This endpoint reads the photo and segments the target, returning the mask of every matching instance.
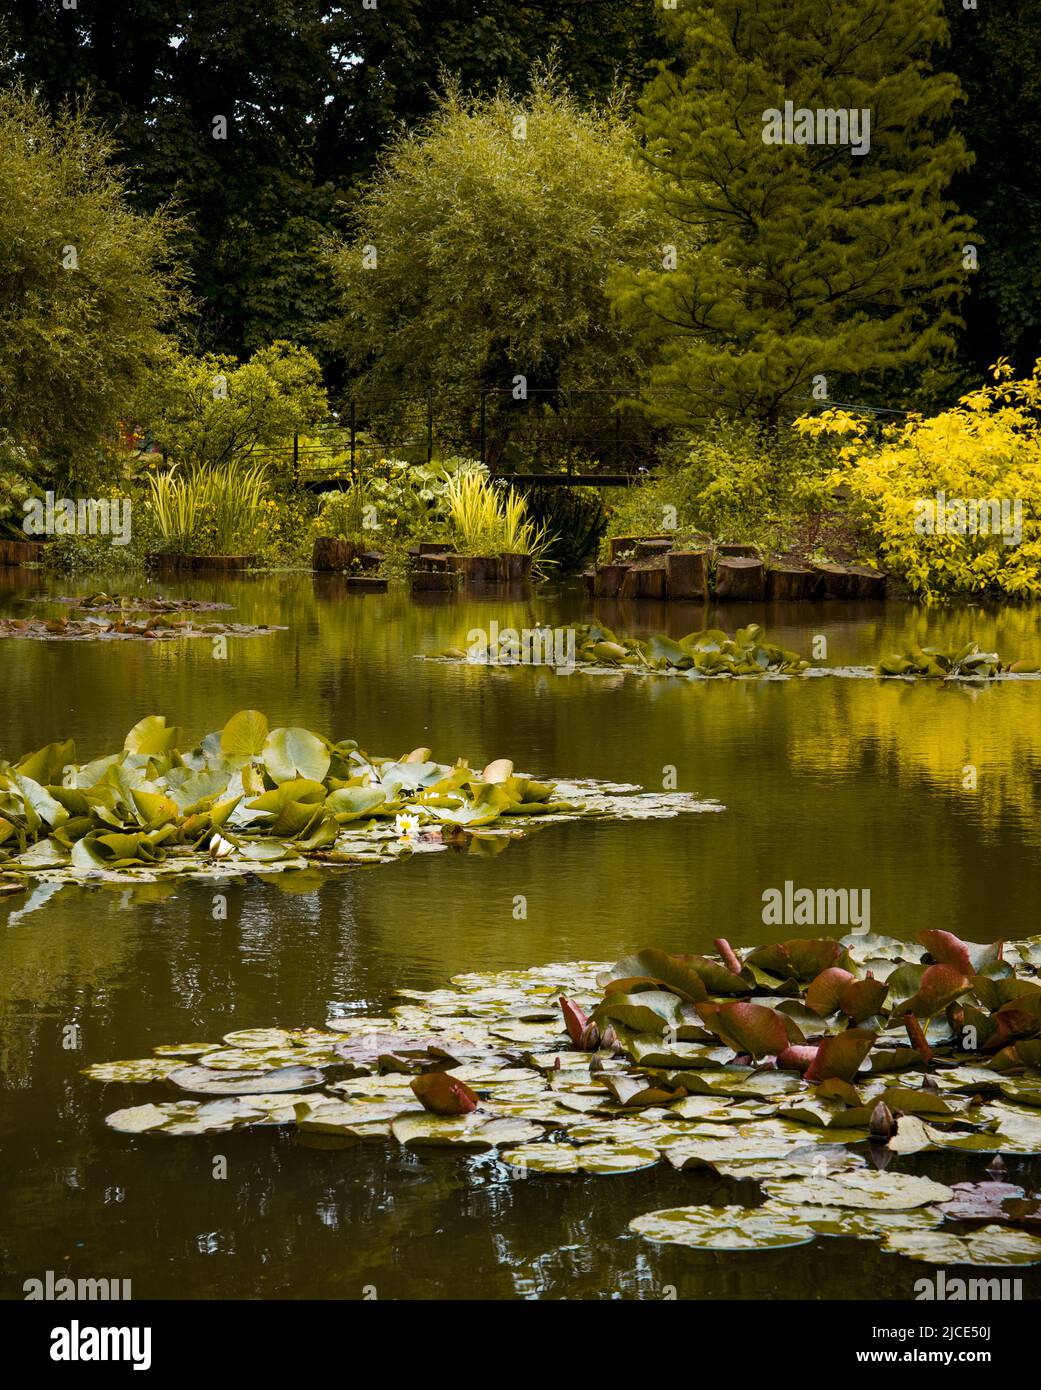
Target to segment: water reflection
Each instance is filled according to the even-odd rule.
[[[804,652],[822,634],[832,663],[863,665],[915,643],[961,644],[973,637],[1009,656],[1041,654],[1038,611],[826,604],[729,610],[592,603],[578,587],[536,596],[358,595],[306,574],[180,583],[176,591],[233,602],[236,621],[287,623],[289,632],[229,643],[228,661],[215,660],[207,643],[0,644],[0,757],[72,735],[82,758],[108,751],[145,712],[160,712],[199,736],[247,705],[393,755],[427,743],[445,760],[464,753],[477,765],[504,754],[535,775],[596,777],[659,787],[671,767],[680,789],[723,801],[726,813],[635,824],[567,823],[489,855],[450,852],[333,878],[318,873],[219,886],[198,882],[133,889],[64,888],[30,913],[19,899],[0,902],[0,1132],[5,1180],[0,1193],[0,1293],[19,1297],[23,1279],[46,1272],[133,1278],[135,1296],[366,1296],[579,1298],[733,1297],[809,1296],[906,1297],[924,1268],[842,1240],[738,1260],[651,1247],[626,1236],[630,1217],[680,1201],[736,1201],[734,1185],[659,1169],[620,1179],[515,1179],[493,1161],[322,1146],[270,1131],[185,1141],[114,1136],[100,1123],[106,1111],[164,1094],[161,1088],[98,1087],[78,1074],[91,1061],[144,1055],[158,1042],[217,1039],[231,1028],[322,1023],[330,1013],[383,1011],[395,986],[432,989],[460,970],[518,967],[562,958],[610,959],[641,943],[704,950],[721,931],[742,943],[787,933],[761,924],[762,891],[786,882],[871,889],[872,927],[899,935],[940,924],[980,940],[1037,931],[1027,906],[1038,894],[1041,685],[1022,683],[975,689],[831,680],[728,684],[459,668],[414,660],[496,620],[502,628],[599,618],[632,633],[762,621],[773,639]],[[0,609],[17,613],[34,593],[86,592],[102,585],[0,571]],[[982,1176],[983,1160],[929,1156],[954,1178]],[[228,1179],[214,1180],[212,1159],[227,1156]],[[527,917],[514,918],[514,895],[526,896]]]

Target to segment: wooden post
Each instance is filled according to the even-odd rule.
[[[708,601],[708,578],[707,551],[672,551],[665,556],[670,599]]]
[[[717,559],[716,580],[716,596],[719,600],[742,601],[761,601],[765,599],[765,568],[762,561],[749,557],[730,557],[724,556]]]
[[[350,403],[350,461],[352,486],[356,484],[357,480],[356,453],[356,402],[352,399]]]
[[[433,452],[433,417],[432,394],[428,389],[427,396],[427,464],[431,464]]]

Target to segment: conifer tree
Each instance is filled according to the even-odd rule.
[[[649,409],[659,418],[676,421],[728,411],[775,422],[812,392],[862,389],[888,370],[922,364],[951,348],[958,298],[967,279],[962,246],[972,238],[945,193],[952,176],[970,162],[963,141],[948,125],[959,91],[957,80],[933,66],[947,33],[940,0],[703,0],[665,19],[680,58],[662,68],[643,94],[641,124],[645,157],[653,167],[661,233],[661,264],[618,276],[618,299],[640,331],[658,344],[657,364],[650,375]]]

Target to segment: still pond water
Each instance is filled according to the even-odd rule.
[[[412,659],[463,639],[471,628],[589,620],[592,601],[566,587],[533,600],[411,599],[400,585],[385,595],[346,595],[334,580],[290,574],[168,585],[162,592],[228,600],[234,621],[286,624],[276,635],[230,640],[227,661],[214,660],[209,642],[0,643],[0,758],[74,736],[80,760],[118,748],[131,724],[153,711],[200,737],[246,706],[392,756],[426,743],[443,762],[465,754],[477,765],[503,755],[537,777],[594,777],[661,788],[665,768],[675,768],[678,789],[723,802],[726,812],[661,821],[554,825],[492,858],[446,852],[284,890],[260,881],[228,890],[228,921],[213,921],[213,888],[198,881],[151,891],[67,887],[36,912],[9,920],[24,898],[0,902],[0,1297],[21,1298],[24,1280],[47,1274],[131,1279],[135,1298],[365,1297],[393,1298],[660,1298],[669,1285],[682,1297],[906,1297],[928,1268],[859,1242],[829,1239],[786,1251],[726,1256],[647,1245],[625,1231],[633,1215],[685,1202],[755,1200],[719,1179],[660,1168],[625,1177],[516,1179],[488,1158],[314,1149],[274,1129],[182,1141],[111,1134],[102,1122],[109,1110],[162,1097],[162,1088],[99,1086],[78,1074],[88,1063],[148,1055],[152,1046],[251,1027],[321,1025],[331,1013],[385,1012],[395,987],[438,989],[456,972],[516,968],[565,959],[609,960],[643,945],[702,952],[722,933],[741,946],[800,933],[761,924],[763,890],[784,885],[870,889],[871,929],[906,938],[928,925],[980,940],[1037,934],[1041,870],[1041,685],[1026,681],[975,688],[832,678],[755,684],[464,668]],[[826,636],[828,663],[864,665],[913,643],[979,641],[1009,658],[1041,654],[1039,611],[925,610],[894,602],[885,606],[830,604],[708,612],[692,606],[597,606],[601,620],[635,634],[762,621],[770,638],[808,654],[814,635]],[[63,612],[25,604],[33,595],[90,592],[99,584],[0,570],[0,614]],[[982,1178],[985,1160],[929,1154],[929,1172],[946,1180]],[[1041,1179],[1037,1161],[1012,1160],[1013,1173]],[[227,1181],[212,1178],[214,1153],[228,1156]],[[78,1027],[80,1051],[62,1048],[66,1025]],[[514,895],[527,897],[527,920],[513,920]],[[1025,1295],[1041,1292],[1041,1275],[1025,1272]],[[979,770],[976,789],[963,787],[967,764]]]

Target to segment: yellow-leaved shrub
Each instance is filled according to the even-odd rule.
[[[880,441],[871,438],[868,422],[838,409],[796,420],[795,428],[806,437],[844,437],[833,482],[848,489],[849,504],[877,548],[881,564],[913,594],[926,599],[980,592],[1027,599],[1041,594],[1041,359],[1030,376],[1018,379],[1004,358],[992,370],[993,382],[961,398],[957,406],[932,417],[910,416],[903,424],[886,429]]]

